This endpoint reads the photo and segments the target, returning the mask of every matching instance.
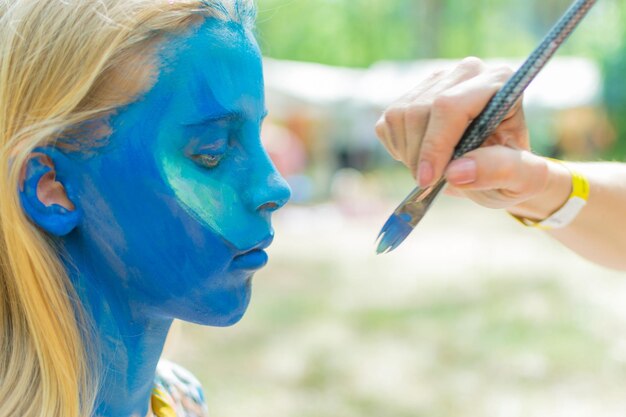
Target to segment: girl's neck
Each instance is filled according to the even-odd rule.
[[[145,306],[138,305],[126,291],[116,291],[110,280],[122,281],[120,277],[109,276],[101,271],[94,275],[88,263],[81,259],[80,252],[71,251],[71,246],[68,251],[70,255],[72,266],[68,268],[68,272],[84,308],[85,313],[92,323],[95,340],[91,341],[98,357],[93,358],[95,372],[100,375],[95,414],[98,417],[133,417],[150,416],[149,408],[156,369],[172,320],[153,316]]]

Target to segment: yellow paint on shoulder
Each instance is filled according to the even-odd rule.
[[[155,388],[152,395],[151,400],[151,405],[153,413],[155,417],[177,417],[176,412],[173,407],[171,397],[166,393],[160,389]]]

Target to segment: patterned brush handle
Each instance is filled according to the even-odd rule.
[[[457,159],[466,153],[478,148],[492,134],[520,97],[526,88],[554,54],[559,47],[576,27],[597,0],[577,0],[557,23],[524,63],[490,101],[482,112],[468,127],[454,151],[452,159]]]

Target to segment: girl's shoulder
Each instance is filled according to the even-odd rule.
[[[201,386],[197,379],[187,370],[173,363],[166,360],[161,360],[158,365],[155,377],[155,384],[152,397],[152,408],[153,412],[156,417],[208,417],[208,411],[203,391]]]

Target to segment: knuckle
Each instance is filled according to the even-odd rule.
[[[505,81],[499,80],[495,80],[490,83],[492,84],[487,84],[487,86],[490,86],[494,91],[494,92],[499,90],[505,85]]]
[[[485,63],[479,58],[475,56],[470,56],[463,58],[460,62],[461,65],[470,66],[481,66]]]
[[[386,124],[386,121],[384,117],[381,117],[375,126],[375,132],[378,137],[383,140],[388,138],[388,132]]]
[[[447,71],[443,69],[438,69],[430,74],[426,80],[427,81],[436,81],[440,79],[445,75],[446,75]]]
[[[419,102],[414,102],[406,107],[405,112],[405,118],[407,121],[407,123],[413,122],[413,123],[417,122],[421,122],[430,112],[430,105],[425,103]]]
[[[405,111],[405,106],[394,106],[387,110],[384,114],[384,119],[387,124],[395,124],[402,123],[404,119]]]
[[[514,71],[510,68],[506,66],[502,66],[491,69],[489,76],[491,80],[491,85],[494,90],[500,90],[513,74]]]
[[[492,69],[491,71],[493,79],[498,83],[503,83],[507,81],[512,76],[514,72],[510,67],[504,66],[500,66]]]
[[[432,108],[434,112],[438,112],[443,113],[453,110],[457,107],[457,101],[455,97],[451,95],[445,93],[440,95],[433,100]]]
[[[485,64],[482,60],[476,57],[471,56],[465,58],[459,63],[458,68],[462,70],[465,74],[476,75],[483,71]]]

